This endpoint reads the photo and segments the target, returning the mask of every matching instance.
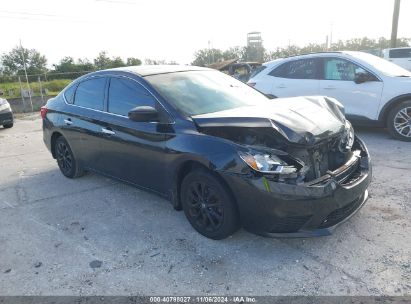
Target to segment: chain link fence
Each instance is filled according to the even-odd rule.
[[[92,71],[77,71],[75,72],[67,72],[61,73],[51,72],[42,74],[28,75],[27,76],[23,75],[4,75],[0,76],[0,97],[8,100],[13,110],[17,113],[38,111],[50,98],[55,96],[73,80]]]

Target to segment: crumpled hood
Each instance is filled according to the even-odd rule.
[[[315,96],[311,97],[305,97],[283,98],[273,99],[269,105],[243,107],[223,111],[192,116],[192,118],[199,128],[226,127],[245,127],[262,128],[272,127],[288,141],[293,143],[313,145],[322,140],[330,137],[344,131],[345,127],[345,119],[342,105],[336,100],[332,98],[321,96]]]

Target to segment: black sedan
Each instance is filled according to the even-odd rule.
[[[87,171],[93,171],[155,192],[169,199],[176,210],[183,209],[188,220],[198,232],[212,239],[224,239],[241,227],[258,234],[273,236],[305,236],[326,235],[361,208],[367,199],[371,173],[370,157],[364,143],[355,135],[351,125],[344,117],[343,107],[334,99],[323,97],[305,97],[271,100],[254,89],[227,75],[210,69],[186,66],[142,66],[107,70],[91,73],[74,81],[42,109],[44,141],[65,177],[77,178]]]

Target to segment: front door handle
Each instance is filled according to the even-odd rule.
[[[73,123],[70,118],[66,118],[68,119],[64,119],[64,123],[67,125],[72,125]]]
[[[103,128],[101,129],[102,133],[109,135],[115,135],[115,132],[111,130],[106,128]]]
[[[280,84],[276,87],[279,88],[285,88],[287,87],[283,84]]]
[[[334,86],[327,86],[325,87],[324,88],[324,89],[328,89],[328,90],[332,89],[336,89],[336,87]]]

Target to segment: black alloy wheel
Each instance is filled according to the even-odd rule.
[[[74,178],[82,175],[83,171],[79,168],[78,164],[68,143],[64,138],[65,137],[60,136],[55,142],[55,154],[57,161],[59,167],[64,176],[70,178]]]
[[[183,208],[186,216],[193,228],[206,237],[213,239],[222,239],[227,237],[233,233],[238,229],[238,217],[236,208],[232,198],[227,190],[215,176],[205,170],[195,170],[187,175],[183,181],[181,189],[181,195]]]

